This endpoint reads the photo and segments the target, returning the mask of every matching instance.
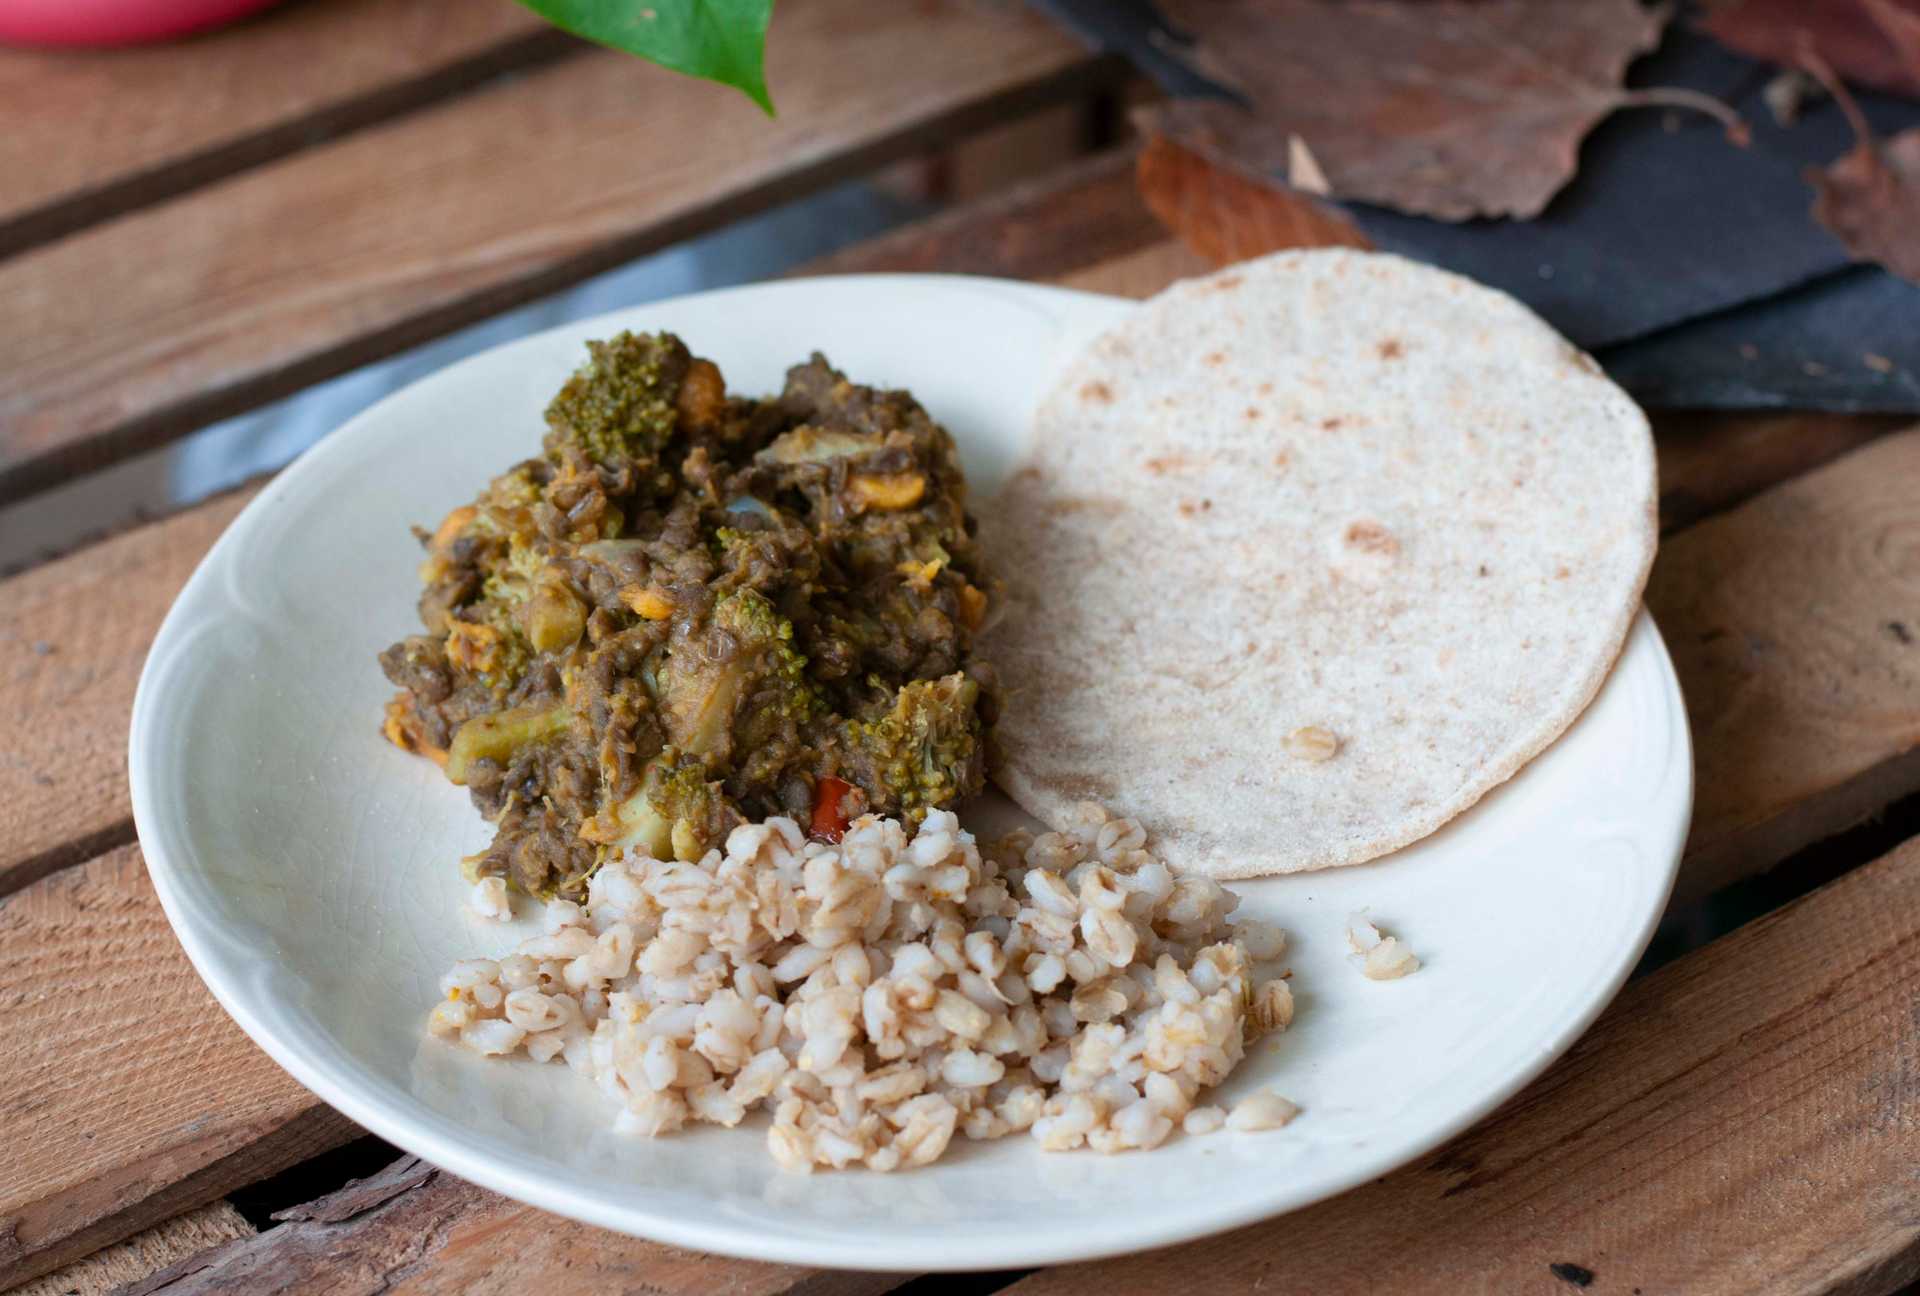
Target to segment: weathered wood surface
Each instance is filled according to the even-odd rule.
[[[271,15],[187,40],[110,52],[0,49],[0,227],[0,256],[316,143],[477,84],[492,75],[563,56],[583,46],[516,5],[465,0],[330,0],[290,5]]]
[[[14,736],[0,762],[0,896],[61,866],[84,860],[133,838],[125,770],[128,723],[135,685],[153,635],[193,568],[250,495],[229,495],[0,582],[0,693],[14,722]]]
[[[1194,252],[1215,264],[1244,260],[1284,249],[1327,246],[1366,248],[1373,246],[1341,209],[1305,193],[1277,188],[1268,181],[1215,163],[1164,137],[1153,134],[1140,150],[1137,172],[1138,188],[1148,208]]]
[[[1141,202],[1133,182],[1134,154],[1126,149],[1101,154],[994,197],[910,225],[800,267],[795,274],[914,272],[977,274],[1024,279],[1056,279],[1071,272],[1098,265],[1166,241],[1165,230]]]
[[[1632,985],[1564,1059],[1494,1117],[1420,1163],[1318,1207],[1204,1242],[1095,1266],[1064,1267],[1034,1275],[1009,1290],[1020,1295],[1202,1291],[1218,1295],[1346,1292],[1553,1293],[1687,1293],[1691,1296],[1834,1293],[1876,1296],[1920,1276],[1920,1215],[1913,1210],[1915,1169],[1920,1157],[1920,840]]]
[[[1675,902],[1697,898],[1844,827],[1920,784],[1920,428],[1886,436],[1814,472],[1795,478],[1667,541],[1654,568],[1647,601],[1668,642],[1689,706],[1696,753],[1696,814]]]
[[[123,1241],[108,1246],[12,1290],[11,1296],[106,1296],[145,1280],[179,1261],[253,1235],[255,1231],[231,1204],[218,1200],[151,1227]]]
[[[898,1275],[833,1272],[723,1258],[630,1238],[564,1220],[475,1187],[413,1158],[405,1158],[378,1174],[282,1216],[287,1221],[263,1233],[189,1258],[133,1288],[126,1296],[259,1296],[326,1291],[331,1296],[456,1296],[539,1291],[544,1296],[601,1296],[608,1292],[748,1296],[862,1296],[887,1291],[904,1280]]]
[[[1663,531],[1672,531],[1743,501],[1771,486],[1820,466],[1912,421],[1902,416],[1842,414],[1819,412],[1654,411],[1649,412],[1659,447],[1660,511]]]
[[[316,1101],[241,1033],[207,992],[167,925],[136,848],[129,845],[0,900],[0,1016],[8,1030],[0,1055],[0,1130],[6,1130],[5,1174],[0,1177],[0,1288],[26,1280],[352,1138],[356,1128]]]
[[[778,10],[769,51],[769,74],[782,114],[773,122],[737,93],[598,50],[258,169],[0,263],[0,502],[82,471],[756,210],[1039,106],[1087,93],[1119,71],[1023,8],[950,0],[875,7],[858,0],[819,0]]]

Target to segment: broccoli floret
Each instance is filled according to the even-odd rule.
[[[707,850],[723,842],[729,832],[744,820],[718,782],[709,781],[703,761],[669,747],[647,765],[638,791],[612,810],[616,831],[609,844],[620,849],[640,849],[657,859],[697,860]]]
[[[897,691],[891,710],[874,719],[847,721],[838,737],[842,776],[866,790],[872,808],[886,814],[902,814],[916,823],[928,809],[948,806],[980,791],[984,778],[984,762],[979,740],[978,683],[959,672],[938,679],[909,682]]]
[[[675,432],[678,417],[676,399],[692,360],[684,344],[671,335],[622,333],[608,341],[589,341],[590,361],[574,373],[550,404],[545,414],[550,427],[549,449],[571,444],[598,462],[655,457]]]
[[[534,581],[547,563],[545,555],[526,538],[518,534],[511,534],[497,558],[482,565],[483,573],[481,595],[484,600],[515,608],[524,603],[532,593]]]
[[[678,633],[657,676],[660,712],[670,739],[684,751],[719,767],[729,764],[736,746],[744,751],[749,767],[776,736],[799,729],[819,708],[818,695],[805,674],[806,658],[793,647],[793,625],[754,589],[738,589],[716,602],[707,628]]]

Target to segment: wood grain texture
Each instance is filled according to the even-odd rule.
[[[1136,182],[1147,206],[1196,253],[1219,265],[1287,249],[1338,246],[1366,249],[1373,246],[1341,208],[1261,175],[1246,173],[1227,165],[1218,165],[1162,135],[1153,134],[1140,152]]]
[[[1730,507],[1779,482],[1811,470],[1912,421],[1908,416],[1845,414],[1812,411],[1749,412],[1649,410],[1659,451],[1660,511],[1663,531],[1672,531]]]
[[[770,40],[769,77],[782,109],[776,122],[727,88],[670,75],[633,58],[600,50],[269,166],[0,264],[0,502],[126,454],[740,216],[1036,106],[1073,97],[1118,76],[1118,63],[1099,59],[1025,9],[949,0],[872,7],[861,0],[819,0],[778,10]]]
[[[1164,230],[1142,204],[1133,181],[1134,153],[1123,149],[1092,157],[977,204],[961,207],[803,265],[794,274],[917,272],[977,274],[1026,279],[1049,279],[1135,252],[1165,240]]]
[[[475,84],[491,75],[563,56],[582,47],[517,5],[466,0],[329,0],[287,5],[267,15],[189,40],[109,52],[0,49],[0,218],[0,256],[343,133]]]
[[[140,669],[159,624],[191,571],[251,493],[225,496],[163,522],[146,526],[0,582],[0,690],[17,727],[0,760],[0,896],[49,872],[133,839],[125,767],[128,719]]]
[[[1178,241],[1167,240],[1093,266],[1050,277],[1058,284],[1086,291],[1142,299],[1152,296],[1179,279],[1208,273],[1217,267]]]
[[[610,1292],[645,1292],[653,1296],[707,1296],[859,1296],[886,1291],[903,1281],[898,1275],[835,1272],[723,1258],[626,1237],[558,1218],[464,1182],[409,1156],[369,1178],[299,1209],[276,1228],[188,1259],[132,1288],[125,1296],[212,1296],[217,1293],[251,1296],[324,1291],[333,1296],[478,1296],[539,1291],[544,1296],[598,1296]]]
[[[355,1127],[319,1103],[243,1036],[207,992],[166,924],[137,848],[124,847],[0,900],[0,1016],[8,1025],[8,1042],[0,1052],[0,1128],[6,1131],[6,1174],[0,1177],[0,1288],[24,1281],[354,1137]]]
[[[1889,800],[1920,787],[1920,487],[1920,427],[1882,439],[1669,539],[1658,556],[1647,602],[1664,633],[1688,702],[1696,751],[1695,817],[1676,901],[1683,903],[1764,868],[1807,843],[1857,822]]]
[[[143,1281],[181,1261],[253,1235],[255,1231],[229,1202],[216,1201],[154,1226],[13,1289],[11,1296],[106,1296]]]
[[[1019,1296],[1205,1291],[1214,1295],[1360,1292],[1517,1293],[1564,1296],[1580,1285],[1549,1266],[1578,1267],[1594,1294],[1687,1293],[1691,1296],[1891,1292],[1920,1273],[1920,1216],[1912,1209],[1920,1127],[1920,841],[1632,985],[1564,1059],[1494,1117],[1420,1163],[1321,1206],[1206,1241],[1114,1262],[1043,1271],[1008,1289]]]

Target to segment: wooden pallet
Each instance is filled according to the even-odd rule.
[[[1920,432],[1873,419],[1658,417],[1666,537],[1649,594],[1692,710],[1700,796],[1674,912],[1698,915],[1709,896],[1765,915],[1691,950],[1632,986],[1569,1055],[1503,1110],[1422,1162],[1324,1205],[1230,1235],[1123,1261],[1004,1278],[1012,1292],[1889,1292],[1919,1272],[1920,842],[1896,845],[1901,824],[1919,831]],[[714,88],[670,78],[551,35],[509,5],[464,0],[341,0],[297,6],[200,42],[131,54],[117,73],[152,100],[135,140],[102,102],[95,63],[65,56],[0,55],[0,100],[26,129],[0,140],[0,498],[15,499],[664,244],[846,176],[1111,85],[1116,69],[1015,9],[964,0],[881,7],[826,0],[780,8],[771,75],[784,115],[772,126]],[[866,1293],[897,1289],[907,1278],[739,1262],[632,1240],[546,1216],[406,1158],[253,1229],[224,1200],[359,1137],[359,1131],[295,1084],[227,1022],[179,951],[147,881],[130,820],[124,764],[128,710],[145,651],[171,599],[250,492],[242,489],[0,581],[0,682],[16,733],[0,772],[0,1123],[0,1289],[153,1291]],[[1169,237],[1138,200],[1125,150],[842,253],[806,272],[909,269],[1003,274],[1142,296],[1207,263]],[[932,39],[947,55],[934,65],[898,57]],[[1892,806],[1887,828],[1846,832]],[[332,42],[355,57],[303,59]]]

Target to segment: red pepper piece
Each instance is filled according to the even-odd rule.
[[[846,798],[853,790],[852,784],[835,777],[821,777],[816,783],[810,830],[812,838],[836,843],[840,841],[849,821],[842,807]]]

